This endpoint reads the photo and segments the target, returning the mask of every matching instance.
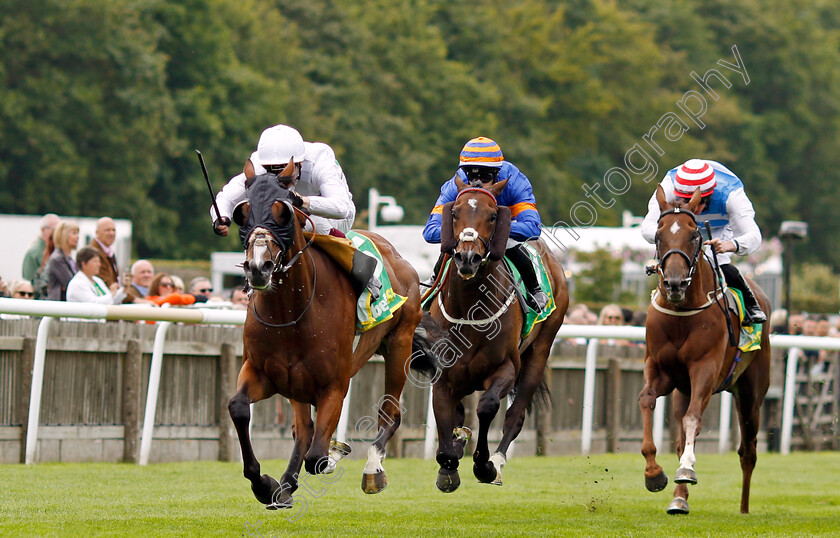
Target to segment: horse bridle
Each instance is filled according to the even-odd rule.
[[[279,250],[273,261],[274,265],[271,276],[271,280],[274,280],[275,275],[287,273],[300,257],[314,241],[314,232],[307,242],[292,258],[287,264],[280,264],[282,258],[288,250],[288,247],[281,244],[273,238],[269,232],[260,232],[259,236],[254,238],[254,241],[261,240],[266,240],[278,244]],[[297,324],[307,312],[313,301],[317,282],[317,267],[312,258],[311,253],[308,253],[313,267],[313,274],[312,291],[309,299],[304,309],[294,321],[285,323],[275,324],[264,321],[258,314],[254,306],[253,301],[249,301],[249,309],[254,316],[262,325],[273,328],[281,328],[293,326]],[[314,231],[315,227],[309,215],[297,208],[293,207],[294,211],[304,216],[311,225]],[[281,279],[278,283],[283,283]],[[249,244],[251,239],[249,236]]]
[[[703,249],[699,228],[696,228],[692,240],[697,241],[697,247],[692,257],[682,250],[675,248],[668,251],[658,259],[656,272],[664,279],[664,273],[663,269],[666,259],[673,254],[677,254],[683,257],[686,261],[689,267],[689,272],[688,276],[684,281],[690,286],[693,275],[697,268],[699,257]],[[697,223],[696,215],[691,211],[677,207],[665,211],[661,213],[657,223],[664,217],[671,214],[675,214],[679,215],[684,214],[688,215],[692,220],[696,227]],[[658,233],[655,240],[657,256],[659,252],[659,239]]]
[[[493,233],[489,240],[484,240],[474,228],[470,227],[465,228],[459,233],[458,240],[454,249],[455,251],[462,243],[469,242],[479,242],[484,246],[485,253],[481,260],[482,264],[486,262],[490,254],[490,245],[495,236],[498,220],[494,224]],[[485,189],[478,187],[470,187],[460,192],[456,198],[456,201],[462,195],[468,192],[479,192],[491,197],[496,204],[497,202],[496,197],[490,192]]]

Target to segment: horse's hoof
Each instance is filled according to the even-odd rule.
[[[275,493],[282,488],[278,481],[265,473],[258,484],[252,484],[251,488],[257,500],[261,503],[269,506],[275,502]]]
[[[271,510],[285,509],[289,509],[293,508],[293,499],[291,495],[285,492],[281,494],[277,500],[271,503],[266,505],[266,509]]]
[[[502,470],[506,463],[506,459],[505,455],[499,452],[495,452],[490,458],[489,461],[493,464],[496,471],[496,478],[490,484],[502,486]]]
[[[691,469],[680,467],[677,471],[675,475],[674,482],[678,484],[690,484],[692,485],[697,484],[697,477],[695,471]]]
[[[494,483],[497,479],[497,471],[492,462],[488,461],[483,463],[474,462],[473,471],[475,476],[478,481],[482,483]]]
[[[338,441],[331,440],[330,444],[329,455],[337,462],[342,458],[348,455],[352,452],[351,446],[346,443]]]
[[[388,483],[385,472],[383,471],[379,471],[374,473],[365,473],[363,474],[361,487],[365,494],[372,494],[379,493],[387,487]]]
[[[437,488],[444,493],[453,493],[460,485],[460,477],[457,469],[449,470],[442,468],[439,471],[436,483]]]
[[[689,513],[689,506],[686,499],[682,497],[675,497],[670,504],[667,509],[667,513],[672,515],[687,514]]]
[[[645,477],[645,485],[649,492],[658,492],[663,490],[667,486],[668,482],[668,478],[663,469],[657,476],[651,477]]]

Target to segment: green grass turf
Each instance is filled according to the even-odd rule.
[[[125,464],[49,464],[0,466],[0,536],[88,535],[294,536],[512,536],[789,536],[840,535],[840,497],[835,486],[840,475],[840,453],[760,454],[753,480],[750,515],[739,515],[740,473],[737,455],[700,455],[696,467],[699,484],[690,488],[690,516],[669,516],[665,512],[674,484],[655,494],[647,492],[643,484],[643,457],[635,454],[510,459],[504,471],[504,486],[479,485],[472,476],[470,459],[461,462],[462,487],[451,495],[438,492],[434,485],[437,467],[433,462],[413,459],[385,461],[390,486],[378,495],[364,495],[360,489],[363,461],[343,460],[339,466],[345,473],[336,483],[324,484],[316,477],[306,477],[312,491],[298,490],[298,495],[307,500],[294,510],[267,511],[254,499],[237,463],[197,462],[140,466]],[[279,478],[287,462],[278,460],[263,462],[263,471]],[[677,466],[677,458],[672,453],[659,458],[671,478]]]

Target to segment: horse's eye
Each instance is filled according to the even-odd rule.
[[[489,222],[495,222],[497,219],[499,214],[495,213],[491,215],[489,220],[491,221]]]

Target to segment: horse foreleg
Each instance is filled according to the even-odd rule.
[[[673,480],[677,483],[697,484],[696,472],[693,467],[696,462],[695,447],[695,442],[701,431],[702,425],[702,415],[712,395],[717,378],[718,368],[713,357],[707,354],[689,368],[691,394],[689,403],[681,424],[685,442],[680,459],[680,465]]]
[[[292,431],[294,442],[292,453],[286,470],[280,480],[280,493],[275,495],[274,504],[268,508],[292,508],[293,502],[292,494],[298,489],[299,475],[303,461],[303,457],[311,443],[313,431],[313,423],[311,419],[311,405],[290,400],[293,411],[293,424]]]
[[[513,387],[516,375],[513,364],[510,360],[504,362],[488,380],[484,394],[480,398],[476,411],[479,422],[479,431],[473,458],[474,462],[473,471],[475,476],[480,482],[501,485],[501,468],[504,464],[504,456],[496,457],[491,462],[488,444],[488,436],[490,424],[498,412],[501,398],[508,394]]]
[[[263,373],[253,367],[250,361],[245,360],[240,370],[237,385],[237,391],[228,403],[228,409],[238,435],[243,459],[244,475],[252,484],[252,490],[257,500],[266,505],[271,505],[274,501],[273,497],[280,489],[280,484],[270,476],[260,474],[260,465],[252,449],[249,430],[250,416],[250,404],[264,399],[274,394],[273,386]]]
[[[678,434],[675,447],[677,452],[678,458],[682,456],[685,444],[685,433],[682,427],[682,420],[687,410],[689,403],[689,397],[677,390],[672,393],[672,399],[675,423],[678,425]],[[674,515],[679,514],[689,514],[688,499],[689,495],[687,483],[678,483],[674,489],[673,499],[667,509],[667,513]]]
[[[436,481],[436,485],[440,491],[447,493],[454,492],[460,485],[460,479],[458,471],[459,459],[463,454],[463,446],[459,456],[453,440],[453,432],[456,420],[455,408],[461,402],[454,397],[444,377],[433,385],[433,407],[438,433],[438,445],[436,460],[440,467]]]
[[[348,389],[348,383],[341,387],[329,387],[318,400],[314,435],[310,446],[304,457],[305,470],[312,475],[326,473],[330,468],[329,456],[330,442],[338,423],[345,395]]]
[[[645,360],[645,366],[644,373],[645,385],[638,398],[638,404],[642,415],[643,433],[643,439],[641,451],[646,461],[645,476],[645,484],[647,489],[652,492],[658,492],[665,488],[668,482],[668,478],[661,466],[656,461],[656,447],[653,440],[653,414],[658,396],[666,394],[673,390],[673,384],[669,376],[657,368],[652,358],[648,355]]]

